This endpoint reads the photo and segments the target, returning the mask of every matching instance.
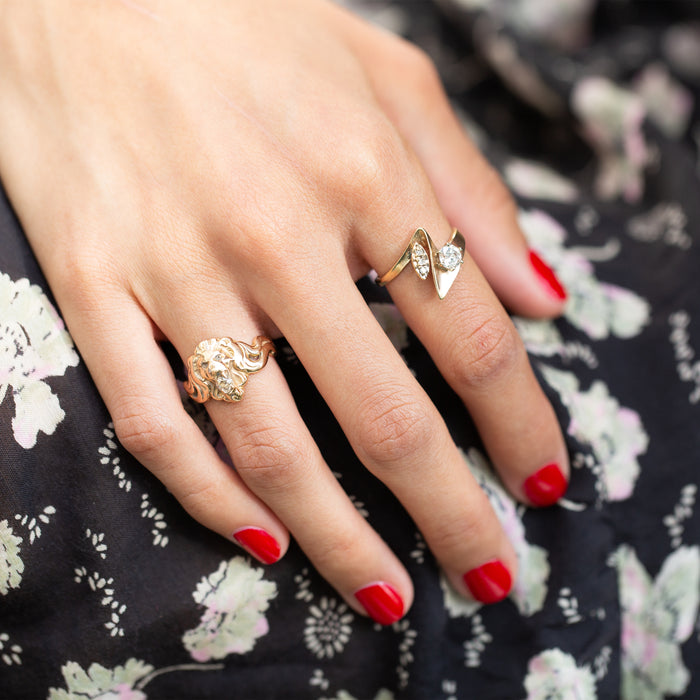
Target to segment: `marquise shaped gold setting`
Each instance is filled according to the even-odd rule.
[[[439,298],[444,299],[458,274],[464,259],[465,249],[465,241],[463,235],[455,228],[451,237],[445,245],[438,249],[425,229],[417,228],[402,255],[387,273],[377,278],[377,283],[382,286],[386,285],[396,277],[410,262],[417,276],[422,280],[426,280],[431,275]]]

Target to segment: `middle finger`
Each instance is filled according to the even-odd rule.
[[[263,305],[289,341],[335,415],[361,461],[393,491],[411,514],[454,586],[465,594],[470,592],[484,602],[496,602],[509,592],[517,565],[515,555],[486,497],[469,472],[439,413],[397,353],[366,305],[349,274],[341,259],[316,270],[314,286],[267,294]]]

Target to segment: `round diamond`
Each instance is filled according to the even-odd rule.
[[[458,268],[462,263],[462,254],[459,248],[452,244],[448,243],[441,248],[438,253],[438,262],[441,268],[447,271],[452,271]]]
[[[412,245],[411,262],[416,272],[422,280],[426,279],[430,270],[430,264],[427,252],[421,244],[416,242]]]

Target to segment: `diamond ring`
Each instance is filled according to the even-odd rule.
[[[407,247],[400,257],[387,273],[377,278],[377,283],[382,286],[392,281],[410,262],[416,274],[424,281],[431,274],[439,298],[444,299],[455,279],[464,260],[465,248],[465,239],[458,230],[454,229],[451,238],[442,248],[438,249],[425,229],[419,227],[412,236]]]
[[[248,379],[248,375],[260,371],[266,364],[269,356],[275,354],[275,346],[269,338],[262,336],[257,336],[250,345],[227,337],[204,340],[198,344],[193,355],[188,358],[187,363],[188,380],[183,386],[191,398],[201,403],[211,399],[229,402],[240,401],[244,394],[244,386]]]

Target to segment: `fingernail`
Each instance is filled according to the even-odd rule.
[[[260,528],[252,527],[246,527],[236,530],[233,534],[233,538],[247,551],[263,563],[268,564],[276,562],[280,557],[281,548],[276,539],[266,531]]]
[[[463,578],[471,594],[477,601],[487,604],[495,603],[504,599],[510,591],[512,586],[512,578],[510,573],[500,560],[493,560],[467,572]]]
[[[546,465],[526,479],[523,485],[523,489],[526,496],[534,505],[543,507],[551,505],[558,501],[567,489],[568,482],[558,465],[553,463]]]
[[[529,255],[531,264],[538,275],[546,284],[551,291],[559,299],[564,301],[567,297],[567,292],[556,276],[554,272],[542,259],[536,252],[530,251]]]
[[[403,616],[404,606],[402,599],[392,586],[383,582],[375,582],[356,591],[354,595],[372,619],[383,625],[389,625],[397,621]]]

